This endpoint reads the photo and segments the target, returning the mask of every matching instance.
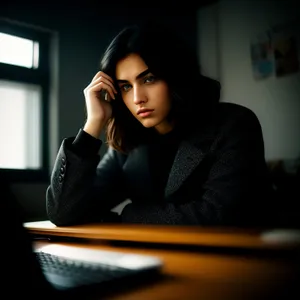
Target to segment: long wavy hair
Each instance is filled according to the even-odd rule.
[[[201,75],[200,68],[197,58],[197,54],[170,28],[156,21],[150,21],[148,20],[143,23],[129,26],[120,31],[111,42],[104,53],[100,65],[101,70],[111,76],[115,83],[116,80],[115,72],[117,63],[128,55],[134,53],[140,56],[153,74],[165,81],[168,85],[171,92],[172,103],[169,118],[175,121],[175,126],[189,131],[193,128],[201,126],[201,122],[205,122],[210,114],[215,103],[218,102],[220,93],[220,84],[216,81]],[[153,129],[144,127],[131,113],[122,100],[120,91],[115,84],[118,93],[116,100],[112,101],[112,116],[107,124],[106,131],[106,143],[113,148],[124,153],[127,153],[140,144],[146,142],[153,133]]]

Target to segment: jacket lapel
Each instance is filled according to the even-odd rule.
[[[206,155],[209,150],[214,139],[213,129],[214,128],[210,127],[200,133],[197,133],[182,141],[180,144],[172,166],[165,190],[165,197],[167,198],[172,194],[177,191],[184,182],[201,162]]]
[[[214,126],[208,126],[205,130],[191,135],[191,136],[181,141],[172,166],[165,190],[165,197],[168,197],[179,189],[184,182],[201,162],[211,147],[214,140]],[[139,195],[145,195],[146,198],[151,198],[153,194],[151,192],[153,189],[153,185],[150,172],[149,163],[149,145],[141,145],[132,151],[128,157],[123,167],[126,174],[128,174],[127,180],[134,186],[134,190],[137,190]]]

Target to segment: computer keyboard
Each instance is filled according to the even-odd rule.
[[[144,255],[140,255],[129,253],[125,253],[114,251],[108,251],[77,248],[70,246],[50,245],[34,253],[46,278],[56,289],[63,290],[85,287],[96,285],[103,285],[121,280],[128,279],[135,276],[146,275],[159,270],[162,266],[162,261],[155,257]]]
[[[84,262],[79,262],[69,259],[64,258],[46,253],[39,252],[41,253],[36,253],[38,260],[47,279],[54,283],[57,288],[71,288],[75,287],[79,285],[85,285],[98,284],[115,279],[132,275],[137,271],[109,265],[101,264],[95,264]]]

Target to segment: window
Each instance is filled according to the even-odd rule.
[[[48,109],[49,87],[49,33],[40,31],[6,22],[0,20],[0,139],[1,143],[0,150],[0,168],[9,175],[12,180],[46,180],[48,176],[48,139],[49,135],[48,128]]]
[[[0,54],[0,62],[23,67],[32,68],[38,68],[38,63],[39,43],[35,41],[4,33],[0,31],[0,39],[1,43]]]

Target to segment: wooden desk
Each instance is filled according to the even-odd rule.
[[[164,261],[161,280],[140,286],[133,286],[125,289],[113,291],[108,295],[94,295],[93,299],[125,300],[156,299],[185,299],[189,300],[198,299],[230,300],[239,299],[291,299],[295,299],[292,290],[297,288],[299,269],[299,243],[267,243],[262,238],[261,232],[257,231],[229,229],[202,229],[194,227],[178,227],[92,224],[88,225],[64,227],[59,228],[49,222],[35,222],[24,224],[33,235],[64,237],[74,237],[79,239],[55,242],[61,244],[69,244],[97,249],[108,249],[129,252],[149,254],[157,256]],[[52,242],[50,241],[35,242],[36,247]],[[290,284],[291,280],[295,285]]]

